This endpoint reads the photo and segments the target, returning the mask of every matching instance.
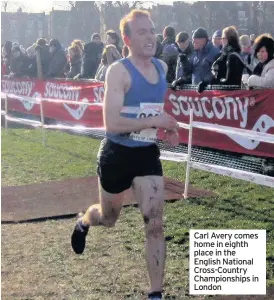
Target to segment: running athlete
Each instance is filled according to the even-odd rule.
[[[103,112],[106,137],[101,143],[98,154],[98,166],[97,171],[99,179],[99,190],[100,204],[93,205],[83,214],[79,214],[78,219],[71,238],[72,247],[76,254],[82,254],[85,247],[86,236],[90,226],[100,226],[113,227],[118,218],[123,204],[123,192],[131,187],[143,217],[146,237],[146,257],[150,283],[150,288],[148,292],[148,299],[162,299],[163,284],[165,263],[165,243],[163,227],[164,188],[163,173],[160,158],[160,152],[156,143],[157,129],[161,128],[166,130],[166,140],[175,147],[178,143],[177,121],[171,116],[164,112],[164,100],[167,89],[166,77],[167,65],[163,62],[153,57],[156,51],[157,42],[154,25],[148,12],[141,10],[133,10],[121,20],[120,25],[121,34],[130,51],[130,56],[111,65],[106,73],[104,107]]]

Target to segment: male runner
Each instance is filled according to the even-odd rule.
[[[165,260],[165,244],[163,228],[164,185],[162,167],[159,157],[160,153],[156,141],[157,128],[166,129],[166,137],[171,145],[176,146],[178,142],[177,121],[163,111],[164,99],[167,89],[166,77],[167,67],[165,63],[153,57],[155,53],[157,43],[154,25],[148,12],[141,10],[134,10],[121,20],[120,27],[124,42],[130,50],[130,56],[111,65],[106,73],[104,107],[104,123],[106,130],[106,138],[101,143],[98,155],[98,167],[100,204],[92,205],[85,214],[79,215],[71,240],[74,251],[78,254],[82,254],[85,247],[85,239],[88,232],[89,226],[105,226],[110,227],[114,225],[118,218],[123,204],[123,192],[131,187],[144,219],[146,239],[146,256],[149,276],[150,280],[149,299],[162,299],[162,295]]]

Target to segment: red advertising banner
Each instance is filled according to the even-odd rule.
[[[39,98],[43,98],[55,100],[63,100],[97,104],[102,103],[104,94],[104,87],[102,83],[90,81],[74,81],[50,80],[44,81],[40,80],[18,79],[1,79],[1,92],[8,94],[9,98],[8,103],[8,109],[19,112],[40,116],[40,105],[32,101],[28,101],[30,97],[39,100]],[[103,127],[102,111],[102,107],[98,106],[81,105],[65,103],[57,103],[45,101],[43,103],[43,108],[44,116],[50,118],[62,121],[74,122],[83,126],[96,127]],[[14,99],[13,95],[21,96],[23,99]]]
[[[191,90],[184,90],[176,91],[168,90],[165,101],[165,110],[180,122],[189,123],[189,115],[191,107],[194,113],[194,121],[221,125],[250,130],[274,134],[274,90],[266,89],[267,90],[246,91],[248,90],[224,91],[218,90],[210,91],[206,91],[201,94]],[[1,84],[1,92],[9,95],[8,109],[11,110],[33,115],[40,115],[40,105],[33,102],[30,98],[41,98],[99,104],[103,102],[104,90],[103,84],[93,81],[82,81],[48,80],[47,81],[24,79],[2,79]],[[224,134],[193,128],[193,145],[259,156],[270,157],[274,157],[274,145],[243,138],[234,134]],[[56,103],[44,101],[43,104],[44,116],[53,119],[59,120],[65,122],[72,122],[76,124],[91,127],[103,127],[102,111],[102,107],[98,105],[91,106],[66,103]],[[180,129],[180,143],[187,143],[188,139],[188,131],[184,129]],[[20,99],[15,99],[13,95],[21,96]]]
[[[249,91],[245,90],[225,91],[218,90],[208,91],[199,94],[195,91],[187,90],[182,90],[174,92],[170,89],[166,95],[165,108],[166,112],[172,115],[180,122],[189,123],[189,115],[191,107],[194,114],[193,121],[202,122],[232,127],[250,130],[267,133],[274,134],[274,90],[263,90]],[[274,157],[274,144],[266,143],[252,140],[233,134],[224,134],[193,128],[193,145],[206,147],[223,150],[260,156]],[[188,131],[180,128],[180,143],[187,143],[188,139]]]

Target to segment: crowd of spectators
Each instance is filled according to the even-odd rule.
[[[174,89],[185,84],[192,84],[197,85],[198,92],[203,92],[208,85],[233,85],[240,86],[244,84],[250,87],[257,87],[274,88],[274,40],[270,34],[262,34],[256,38],[255,35],[239,35],[236,28],[232,26],[214,32],[210,38],[206,29],[198,28],[190,34],[183,31],[176,33],[173,27],[167,25],[161,34],[157,34],[157,41],[155,57],[164,60],[168,65],[167,80]],[[50,39],[49,44],[45,38],[40,38],[26,50],[17,43],[9,41],[2,45],[1,59],[2,75],[6,75],[10,78],[26,77],[33,78],[45,78],[92,79],[104,81],[108,66],[121,58],[130,56],[130,50],[126,45],[122,45],[119,34],[112,30],[107,30],[103,41],[99,33],[93,33],[90,42],[86,43],[80,40],[75,40],[65,49],[57,39]]]

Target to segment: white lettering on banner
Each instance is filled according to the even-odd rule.
[[[80,95],[80,91],[81,87],[79,86],[73,86],[66,84],[59,84],[48,82],[47,82],[45,86],[45,90],[44,97],[60,99],[68,100],[87,103],[90,102],[87,98],[83,98],[82,100],[79,99]],[[71,104],[63,103],[63,105],[73,118],[77,120],[80,120],[84,114],[86,110],[89,105],[85,104],[78,105],[76,104]],[[95,95],[94,102],[101,102],[103,91],[104,93],[104,88],[102,87],[95,87],[93,90]]]
[[[189,116],[191,107],[193,110],[194,116],[199,117],[205,117],[211,120],[214,116],[220,120],[224,119],[231,120],[231,118],[235,120],[240,120],[240,127],[245,128],[247,124],[248,112],[248,105],[254,98],[244,97],[241,102],[239,97],[234,98],[230,97],[219,98],[217,97],[212,97],[211,100],[207,97],[201,97],[203,98],[195,97],[181,96],[177,97],[174,93],[169,95],[169,101],[173,104],[172,112],[175,116],[179,116],[181,113],[186,116]]]
[[[2,92],[9,94],[13,94],[26,96],[30,96],[33,88],[34,87],[34,83],[31,81],[22,81],[6,80],[2,79],[1,82],[1,88]]]
[[[100,86],[96,87],[92,90],[94,90],[95,98],[95,102],[98,103],[103,102],[104,94],[104,87],[102,86],[98,87]]]
[[[80,91],[81,87],[72,86],[65,84],[59,84],[55,83],[47,82],[45,86],[45,90],[44,95],[45,98],[62,99],[67,100],[78,101],[79,99]]]

